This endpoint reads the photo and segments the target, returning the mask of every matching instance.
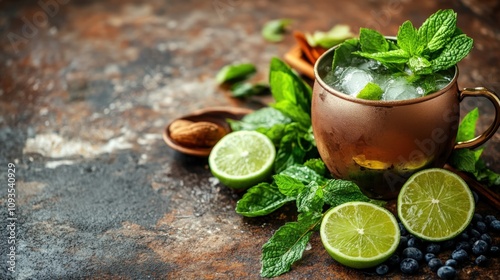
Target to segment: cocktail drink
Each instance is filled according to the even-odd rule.
[[[398,33],[398,38],[383,37],[368,30],[361,30],[359,39],[353,39],[324,53],[315,64],[315,79],[312,104],[312,125],[319,153],[330,171],[335,177],[352,180],[358,184],[363,192],[372,198],[385,199],[395,198],[406,179],[415,172],[427,168],[444,166],[453,149],[477,147],[493,136],[500,125],[500,101],[494,93],[484,88],[464,89],[460,91],[457,84],[458,70],[455,62],[442,58],[453,44],[463,46],[469,44],[468,49],[461,52],[462,57],[454,57],[459,60],[468,54],[473,40],[458,32],[450,33],[451,39],[439,47],[432,45],[432,39],[421,39],[427,43],[414,42],[417,46],[411,47],[404,37],[413,31],[417,37],[419,30],[427,27],[425,22],[418,31],[405,23]],[[484,96],[494,104],[496,111],[494,123],[476,139],[462,143],[455,143],[458,126],[461,100],[469,96]],[[440,17],[444,13],[451,16],[455,14],[448,10],[436,13]],[[387,44],[379,49],[379,44]]]

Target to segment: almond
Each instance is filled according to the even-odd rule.
[[[185,146],[196,147],[211,147],[215,145],[226,133],[225,129],[219,125],[211,122],[202,121],[200,122],[194,122],[187,120],[177,120],[172,123],[169,128],[170,137],[176,142],[180,144]]]

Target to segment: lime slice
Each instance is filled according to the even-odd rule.
[[[225,185],[234,189],[245,189],[268,179],[271,174],[274,161],[276,154],[275,146],[269,138],[259,132],[253,131],[239,131],[232,132],[223,137],[213,148],[209,156],[209,166],[212,174],[220,180]]]
[[[409,232],[425,240],[434,241],[442,241],[450,239],[458,235],[469,225],[474,213],[475,204],[473,195],[466,183],[457,175],[447,170],[435,168],[420,171],[411,176],[402,188],[398,197],[397,207],[399,218]]]
[[[355,268],[366,268],[375,266],[387,260],[396,250],[400,241],[400,233],[397,221],[393,214],[384,208],[367,202],[348,202],[331,209],[326,213],[322,221],[320,231],[321,239],[324,246],[327,251],[335,260],[344,265]]]

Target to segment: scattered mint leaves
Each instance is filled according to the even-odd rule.
[[[379,85],[375,83],[371,82],[369,82],[357,95],[356,97],[361,99],[372,100],[378,100],[382,99],[383,91]]]
[[[350,38],[354,37],[354,34],[352,34],[348,25],[343,25],[339,24],[332,27],[329,31],[325,32],[320,31],[316,31],[312,34],[308,33],[305,33],[306,40],[311,47],[319,46],[323,48],[328,49]]]
[[[284,37],[284,33],[286,29],[286,27],[293,21],[290,19],[275,19],[277,20],[272,20],[265,23],[262,29],[261,33],[262,35],[267,41],[272,42],[278,42],[282,41]]]
[[[256,72],[256,68],[253,64],[247,63],[243,63],[239,64],[225,65],[216,75],[216,80],[218,84],[222,84],[226,82],[231,82],[243,80],[252,74]]]
[[[246,82],[241,82],[239,83],[235,83],[231,88],[232,96],[238,98],[242,98],[249,97],[255,95],[260,95],[269,92],[269,87],[266,85],[261,83],[253,84]]]

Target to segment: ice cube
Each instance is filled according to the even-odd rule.
[[[366,85],[373,80],[373,77],[365,71],[352,67],[348,67],[341,76],[342,86],[343,92],[352,96],[356,96]]]
[[[383,88],[384,92],[382,99],[385,100],[403,100],[417,98],[422,96],[415,87],[408,83],[404,77],[396,77],[398,78],[393,78],[389,80],[385,83]]]

